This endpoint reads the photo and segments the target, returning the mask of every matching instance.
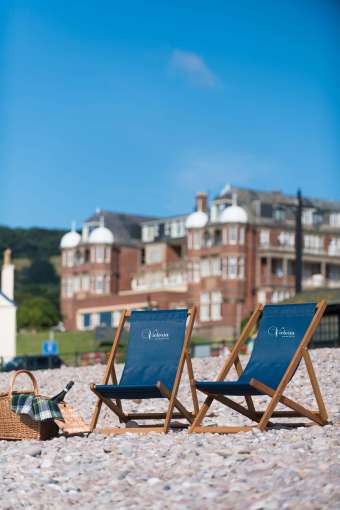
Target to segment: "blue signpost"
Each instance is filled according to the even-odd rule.
[[[43,340],[42,349],[43,354],[47,355],[51,355],[58,354],[58,343],[54,340],[49,339],[44,341]]]

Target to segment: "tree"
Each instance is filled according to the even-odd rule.
[[[32,261],[31,265],[23,270],[23,279],[32,284],[41,284],[45,283],[49,284],[58,283],[59,279],[54,267],[48,259],[41,259],[37,258]]]
[[[18,329],[26,328],[37,329],[45,329],[53,326],[57,324],[59,319],[58,311],[51,301],[42,297],[34,297],[26,299],[19,307],[17,319],[18,325]]]

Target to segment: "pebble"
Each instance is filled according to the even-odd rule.
[[[256,429],[249,433],[222,435],[208,433],[188,435],[187,431],[178,431],[167,434],[127,434],[116,436],[107,436],[97,433],[85,437],[59,438],[44,442],[31,441],[13,442],[0,441],[0,468],[1,510],[62,510],[66,508],[77,510],[98,510],[116,508],[120,510],[136,510],[141,508],[199,510],[206,508],[221,510],[315,510],[323,509],[336,510],[340,509],[340,391],[340,349],[318,349],[311,352],[330,422],[326,427],[275,428],[263,433]],[[102,381],[104,366],[97,365],[88,367],[65,367],[51,371],[39,371],[35,373],[43,394],[56,394],[72,378],[76,384],[66,398],[76,411],[89,423],[95,403],[95,396],[89,390],[89,383]],[[315,406],[305,368],[302,363],[287,390],[287,395],[305,405]],[[247,420],[219,403],[214,403],[205,420],[205,424],[227,425],[248,424]],[[223,362],[222,358],[193,359],[194,373],[198,379],[214,379]],[[123,402],[124,409],[131,412],[138,410],[158,412],[165,409],[165,402],[159,399],[145,401]],[[98,426],[124,426],[103,406]],[[178,397],[187,407],[191,406],[189,385],[184,374]],[[8,374],[0,372],[0,391],[7,391]],[[260,396],[255,399],[255,404],[259,409],[265,406],[267,399]],[[117,371],[119,377],[124,366],[118,364]],[[199,394],[200,404],[205,397]],[[242,398],[236,397],[236,401],[242,403]]]

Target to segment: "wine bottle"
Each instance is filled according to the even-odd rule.
[[[64,400],[64,398],[68,392],[72,387],[74,385],[74,381],[70,381],[61,392],[57,394],[53,397],[50,399],[58,403]]]

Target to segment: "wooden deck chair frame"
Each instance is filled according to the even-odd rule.
[[[255,426],[200,426],[214,399],[256,422],[259,429],[263,431],[273,423],[268,422],[272,418],[306,418],[319,425],[326,425],[328,418],[327,413],[308,349],[308,345],[324,313],[327,303],[323,300],[316,305],[316,311],[289,365],[278,386],[275,390],[255,379],[251,379],[249,384],[271,398],[267,408],[263,411],[256,411],[252,396],[245,396],[246,408],[223,395],[212,394],[204,392],[207,396],[188,432],[198,432],[229,433],[246,432],[252,430]],[[308,375],[318,407],[317,411],[308,409],[283,394],[302,358],[304,359]],[[264,306],[259,304],[252,315],[217,377],[217,381],[224,381],[233,364],[239,377],[244,372],[239,357],[240,350],[258,321],[263,311]],[[291,410],[288,411],[274,411],[279,403],[283,404]]]
[[[131,420],[159,420],[164,419],[164,424],[148,426],[140,425],[137,427],[117,428],[109,428],[97,429],[97,431],[106,434],[120,434],[132,432],[138,433],[157,432],[168,433],[171,423],[171,419],[187,419],[189,425],[193,423],[194,419],[198,412],[199,407],[195,385],[191,359],[189,350],[192,331],[196,315],[196,307],[194,306],[188,309],[188,321],[186,328],[183,346],[172,390],[170,390],[159,380],[157,384],[158,389],[169,402],[167,411],[162,413],[149,412],[129,413],[124,413],[121,399],[115,399],[115,403],[110,399],[105,398],[96,392],[94,383],[89,387],[98,397],[92,418],[90,428],[92,433],[96,428],[101,408],[103,403],[118,416],[120,423],[127,423]],[[124,310],[121,315],[120,320],[106,367],[102,384],[108,384],[111,375],[112,384],[117,384],[117,378],[114,363],[126,319],[130,317],[131,313],[129,310]],[[187,367],[193,404],[193,412],[188,411],[184,405],[177,399],[177,395],[185,363]],[[177,408],[178,412],[174,412],[174,408]]]

